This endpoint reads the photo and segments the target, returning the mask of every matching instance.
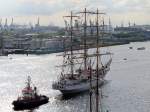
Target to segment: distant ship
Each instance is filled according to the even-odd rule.
[[[145,47],[139,47],[141,48],[137,48],[137,50],[145,50]]]
[[[104,35],[104,20],[101,26],[99,23],[99,18],[98,18],[101,13],[97,12],[96,13],[90,12],[85,9],[85,11],[81,12],[84,16],[84,21],[82,25],[81,26],[83,29],[83,46],[82,48],[83,50],[76,51],[74,46],[73,37],[74,31],[79,31],[79,27],[77,30],[77,28],[75,29],[73,25],[74,18],[78,18],[78,16],[72,14],[74,13],[72,11],[70,16],[65,16],[70,18],[69,21],[70,25],[68,29],[66,26],[66,29],[70,35],[67,37],[70,37],[70,42],[71,42],[69,50],[67,45],[66,51],[62,54],[63,58],[63,65],[59,67],[62,67],[62,71],[60,76],[58,80],[55,82],[53,82],[52,87],[53,89],[61,91],[63,95],[69,95],[84,92],[90,90],[90,82],[92,85],[92,87],[96,87],[98,83],[98,86],[102,85],[104,81],[104,78],[107,73],[110,69],[111,62],[112,62],[111,54],[112,53],[108,52],[102,54],[100,51],[100,37],[103,38],[102,36]],[[96,29],[95,34],[92,33],[95,43],[96,46],[95,53],[88,53],[89,49],[87,42],[88,35],[87,32],[87,28],[90,27],[92,32],[93,29]],[[90,22],[89,25],[90,23],[89,27],[86,19],[87,17],[86,13],[90,14],[91,13],[95,14],[97,19],[94,25],[94,22]],[[103,64],[100,58],[107,55],[110,58]],[[76,21],[76,27],[78,23]],[[92,77],[91,81],[90,78],[90,77]],[[68,25],[67,22],[66,25]]]
[[[29,109],[37,107],[43,104],[48,103],[49,98],[47,96],[43,95],[38,95],[37,93],[37,89],[36,87],[32,88],[30,82],[31,84],[31,79],[29,76],[28,78],[26,87],[22,90],[22,95],[24,96],[20,97],[17,97],[19,98],[11,103],[14,105],[14,110],[18,110]]]

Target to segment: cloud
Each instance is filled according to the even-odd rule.
[[[138,12],[137,11],[143,12],[141,11],[145,12],[149,12],[150,10],[150,1],[148,0],[112,0],[113,4],[113,9],[114,7],[115,11],[117,10],[121,12],[122,11],[123,12],[134,11]]]
[[[139,11],[150,12],[150,0],[11,0],[13,1],[17,1],[15,2],[19,5],[16,6],[16,11],[15,13],[27,15],[38,15],[36,14],[43,15],[52,15],[61,11],[79,10],[84,9],[82,8],[86,7],[89,9],[94,9],[98,8],[101,10],[102,10],[113,13],[124,13],[130,11],[135,12]],[[9,0],[5,0],[7,1]]]
[[[71,10],[75,11],[79,11],[84,9],[86,6],[88,10],[96,10],[98,7],[100,11],[105,12],[109,15],[112,16],[114,21],[119,21],[119,23],[120,23],[119,19],[122,18],[126,17],[126,21],[129,18],[133,18],[136,20],[140,21],[140,18],[143,22],[145,17],[149,19],[150,19],[148,15],[149,15],[150,9],[150,0],[3,0],[0,5],[0,15],[3,16],[24,16],[34,18],[40,16],[43,18],[49,17],[59,20],[62,15],[62,14],[66,14],[66,12],[70,12]]]
[[[36,15],[34,14],[47,15],[51,15],[55,13],[60,13],[58,12],[65,11],[74,10],[81,6],[84,2],[83,1],[85,0],[17,0],[20,4],[18,8],[19,9],[17,13],[21,14]]]

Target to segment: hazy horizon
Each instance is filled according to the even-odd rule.
[[[8,24],[12,23],[11,22],[11,18],[14,18],[14,23],[20,24],[24,24],[33,23],[33,24],[37,23],[37,19],[39,16],[40,20],[40,24],[43,25],[47,25],[52,24],[62,26],[64,26],[64,24],[62,16],[67,15],[71,10],[74,11],[78,11],[82,10],[86,7],[89,10],[95,10],[98,8],[100,11],[108,13],[107,14],[106,22],[110,16],[113,27],[114,26],[122,24],[120,23],[123,22],[126,26],[130,20],[131,24],[135,23],[139,25],[144,24],[150,24],[150,14],[149,16],[150,8],[150,1],[148,0],[120,0],[4,0],[6,1],[0,0],[1,1],[0,6],[0,17],[3,21],[2,20],[3,25],[5,23],[5,19],[8,18]]]

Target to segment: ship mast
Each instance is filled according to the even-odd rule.
[[[71,71],[70,69],[71,75],[71,77],[73,77],[74,71],[74,67],[73,54],[74,56],[73,51],[73,18],[79,17],[72,14],[74,13],[71,11],[71,15],[69,16],[63,16],[65,17],[69,17],[70,19],[70,29],[69,27],[70,35],[70,63]]]
[[[104,13],[99,13],[99,11],[97,8],[96,15],[96,34],[97,38],[96,39],[96,62],[97,60],[96,67],[96,74],[97,72],[96,76],[97,74],[96,88],[96,112],[99,112],[99,74],[100,76],[99,71],[99,65],[100,63],[98,62],[101,62],[100,57],[99,53],[100,55],[99,47],[99,36],[100,38],[99,32],[100,34],[99,29],[99,15],[102,14],[106,14]],[[104,24],[103,22],[102,29],[103,31],[104,29],[103,26],[104,28]],[[102,35],[103,37],[103,34]]]
[[[84,24],[83,22],[84,26],[83,25],[84,29],[84,35],[83,36],[85,37],[83,37],[84,51],[84,58],[83,56],[84,60],[84,70],[87,70],[87,41],[86,43],[87,35],[87,14],[92,12],[87,12],[87,11],[86,7],[83,12],[79,12],[84,14]]]
[[[87,70],[87,47],[86,43],[87,33],[87,11],[85,7],[84,16],[84,69]]]
[[[90,61],[90,88],[89,92],[90,98],[90,112],[92,112],[92,108],[93,110],[92,105],[92,93],[93,95],[92,86],[92,72],[91,59]]]
[[[70,46],[71,50],[70,53],[71,51],[71,62],[70,60],[71,66],[71,76],[73,76],[74,70],[73,69],[74,65],[73,60],[73,28],[72,24],[73,20],[73,14],[71,10],[71,18],[70,23],[71,27],[70,25],[71,29],[71,48]]]
[[[86,10],[86,7],[85,9],[83,12],[79,12],[84,14],[84,41],[83,39],[84,43],[84,58],[83,56],[84,60],[84,70],[87,70],[87,56],[88,58],[90,55],[88,56],[87,51],[87,40],[86,42],[87,36],[87,26],[88,28],[87,21],[87,14],[95,14],[96,16],[96,26],[95,24],[96,30],[96,55],[95,53],[96,59],[96,92],[95,90],[96,98],[96,112],[99,112],[99,80],[100,76],[98,75],[100,75],[99,70],[100,66],[98,65],[102,64],[99,62],[101,62],[100,57],[99,44],[99,40],[100,34],[99,30],[100,32],[99,26],[100,28],[99,21],[99,15],[103,15],[106,13],[100,13],[98,9],[97,10],[96,12],[90,12]],[[90,90],[90,111],[92,111],[92,103],[91,98],[92,94]],[[102,30],[104,30],[104,23],[103,21]],[[92,25],[90,20],[90,28],[92,28]],[[91,77],[90,75],[90,79],[91,81]],[[89,63],[91,64],[91,62]],[[91,67],[91,65],[89,66]],[[90,86],[92,86],[91,84]],[[103,34],[102,35],[103,37]]]
[[[97,44],[96,42],[97,46],[96,52],[97,56],[96,54],[97,62],[96,68],[97,74],[97,81],[96,94],[96,112],[100,111],[99,110],[99,89],[98,84],[99,86],[98,82],[99,84],[99,71],[98,73],[99,69],[99,21],[98,23],[99,18],[99,14],[98,13],[99,13],[97,8],[97,23],[96,21],[97,30],[97,41],[96,39]]]

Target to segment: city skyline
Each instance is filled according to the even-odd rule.
[[[11,18],[14,18],[14,23],[21,24],[26,24],[31,23],[35,24],[37,23],[37,19],[39,16],[40,20],[40,24],[43,25],[53,24],[61,26],[64,26],[64,24],[62,16],[66,15],[71,11],[78,11],[83,10],[86,6],[88,10],[96,10],[97,8],[101,11],[107,13],[107,21],[110,16],[113,25],[120,25],[122,21],[126,26],[130,20],[131,23],[142,24],[150,24],[150,15],[148,14],[150,11],[150,1],[148,0],[131,0],[133,1],[127,0],[6,0],[4,1],[0,0],[1,1],[0,6],[0,18],[4,19],[3,20],[2,23],[4,24],[6,18],[8,18],[8,23],[11,23]]]

